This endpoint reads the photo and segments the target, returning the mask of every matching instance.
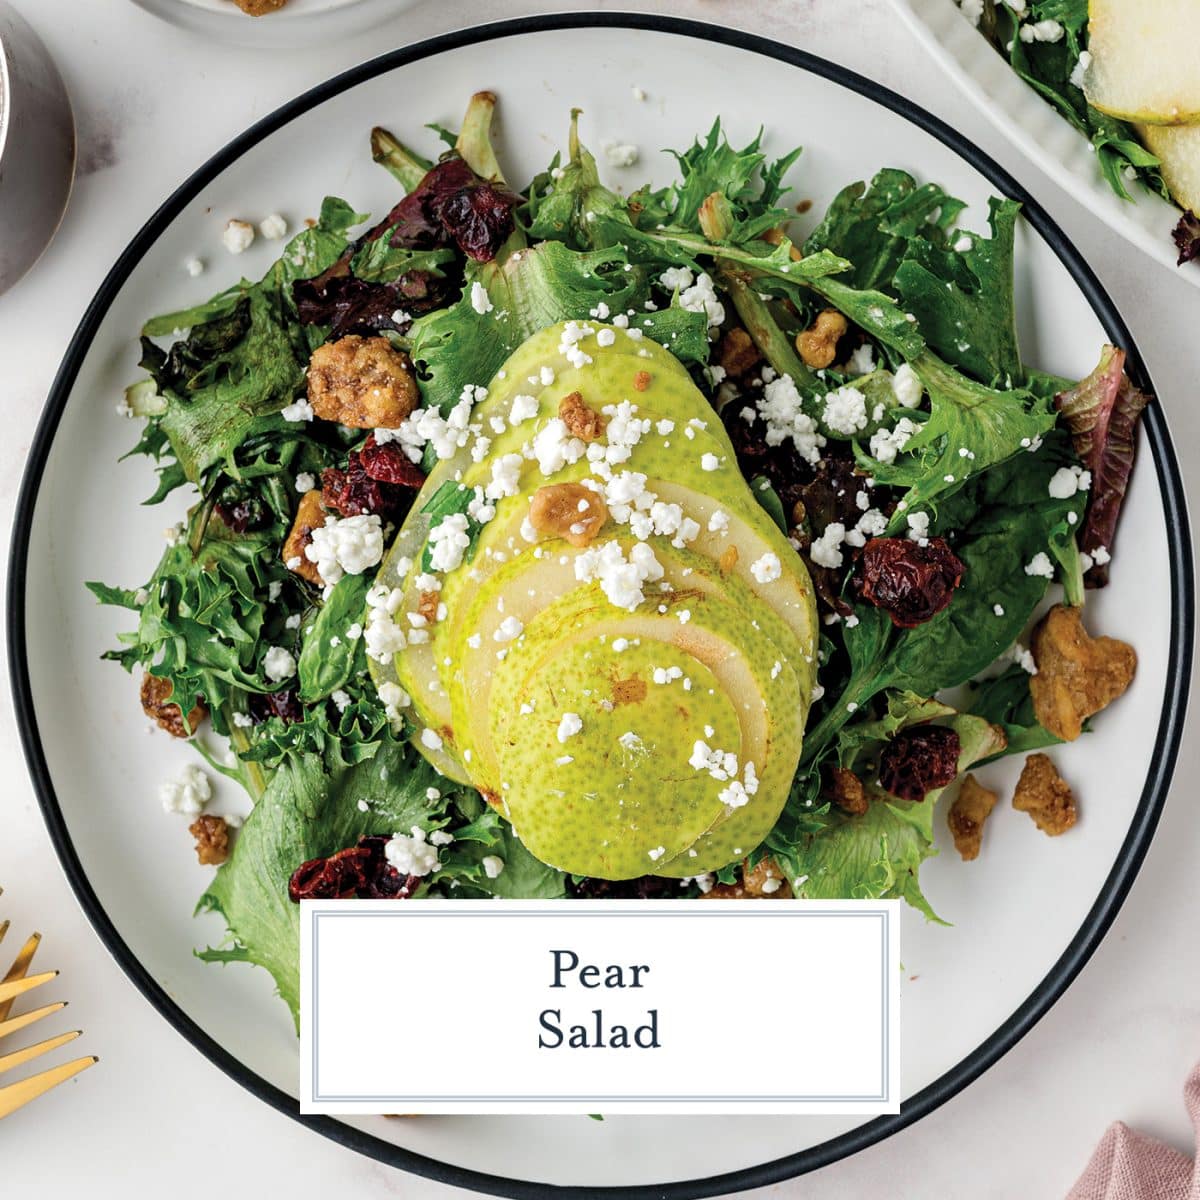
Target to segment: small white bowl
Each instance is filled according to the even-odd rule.
[[[4,0],[0,0],[0,294],[12,286],[32,267],[51,240],[63,217],[73,182],[76,153],[75,126],[69,98],[59,72],[35,32]]]

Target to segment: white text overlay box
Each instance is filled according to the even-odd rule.
[[[894,1113],[899,1111],[899,914],[897,901],[306,901],[302,902],[301,1107],[305,1113]]]

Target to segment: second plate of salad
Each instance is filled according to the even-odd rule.
[[[904,899],[906,1119],[926,1111],[993,1060],[1052,1002],[1102,934],[1144,850],[1169,776],[1188,654],[1187,536],[1159,405],[1121,321],[1060,235],[979,152],[871,85],[790,51],[654,21],[564,19],[486,29],[370,63],[265,121],[184,185],[116,269],[65,365],[24,492],[13,610],[18,698],[47,815],[85,902],[146,994],[219,1063],[281,1108],[294,1108],[298,903],[303,897],[657,899],[893,897]],[[732,1140],[706,1119],[589,1123],[519,1119],[311,1122],[319,1130],[400,1166],[517,1195],[544,1182],[572,1185],[664,1184],[681,1195],[764,1183],[846,1153],[903,1125],[881,1121],[755,1119]],[[416,1035],[487,1043],[480,1030],[409,1030]],[[738,987],[771,986],[768,962]]]

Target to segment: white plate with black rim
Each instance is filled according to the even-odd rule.
[[[180,514],[138,507],[154,483],[142,459],[115,465],[132,432],[112,411],[138,360],[135,334],[145,316],[194,302],[239,274],[266,267],[270,250],[257,246],[219,278],[188,279],[180,270],[209,211],[310,213],[334,190],[363,210],[386,211],[395,186],[369,159],[366,133],[377,122],[418,138],[424,120],[454,121],[470,93],[488,87],[501,97],[501,150],[512,178],[530,178],[564,141],[569,108],[581,106],[587,139],[636,141],[644,152],[635,177],[666,176],[671,164],[653,151],[686,145],[720,113],[736,142],[766,125],[769,151],[805,144],[794,197],[814,200],[814,215],[843,186],[889,164],[939,182],[969,202],[965,224],[984,228],[987,196],[1001,192],[1026,202],[1017,240],[1019,331],[1025,359],[1064,376],[1086,375],[1107,339],[1127,348],[1134,379],[1151,387],[1126,327],[1080,256],[1012,178],[946,126],[875,84],[795,50],[732,31],[644,15],[551,15],[482,27],[393,52],[316,88],[254,126],[196,172],[151,218],[116,264],[72,340],[32,449],[15,526],[8,627],[16,704],[31,769],[50,830],[72,884],[101,937],[149,1001],[206,1056],[268,1103],[350,1148],[418,1174],[503,1195],[541,1197],[552,1184],[589,1196],[695,1197],[763,1185],[834,1161],[899,1131],[951,1097],[1005,1053],[1057,999],[1103,937],[1143,858],[1167,791],[1185,706],[1193,626],[1190,544],[1179,477],[1160,406],[1151,406],[1116,548],[1111,586],[1088,599],[1091,625],[1135,644],[1141,665],[1131,690],[1097,722],[1101,730],[1059,752],[1059,765],[1079,796],[1083,818],[1069,836],[1051,841],[1011,809],[992,817],[985,855],[964,866],[939,828],[943,853],[926,864],[922,879],[933,907],[954,924],[939,928],[906,911],[903,927],[903,1112],[874,1120],[821,1118],[433,1118],[414,1120],[303,1118],[297,1113],[298,1049],[290,1018],[263,970],[204,966],[191,952],[224,936],[219,918],[190,916],[206,880],[177,821],[157,811],[155,789],[191,752],[166,738],[148,738],[130,679],[99,658],[120,629],[120,616],[97,608],[81,581],[146,579],[160,552],[162,528]],[[771,986],[770,963],[754,964],[751,979],[713,981],[726,1020],[751,1020],[754,990]],[[1000,765],[988,778],[1009,795],[1017,767]],[[788,1070],[783,1049],[779,1063],[745,1063],[747,1071]],[[486,1053],[487,1038],[473,1030],[473,1054]]]
[[[934,59],[979,108],[1027,157],[1115,232],[1193,284],[1200,287],[1200,262],[1177,266],[1178,251],[1172,235],[1182,210],[1137,184],[1131,184],[1129,201],[1118,197],[1105,180],[1090,142],[1016,73],[958,7],[956,0],[892,0],[893,6]]]

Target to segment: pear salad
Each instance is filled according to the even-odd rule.
[[[1018,204],[993,199],[984,235],[960,227],[964,203],[896,168],[844,188],[818,221],[782,201],[799,150],[769,161],[757,139],[736,150],[718,124],[675,158],[675,182],[622,195],[604,185],[572,115],[568,152],[523,186],[507,179],[489,138],[496,97],[479,93],[435,161],[374,129],[372,155],[399,183],[396,206],[375,223],[332,196],[259,281],[242,280],[198,307],[148,320],[141,337],[143,375],[119,407],[143,425],[135,451],[157,464],[156,505],[182,491],[192,499],[150,580],[135,590],[89,583],[98,600],[138,614],[110,658],[139,673],[144,710],[208,761],[162,791],[165,807],[189,814],[200,862],[218,865],[198,905],[223,917],[229,938],[202,958],[264,965],[295,1014],[301,897],[901,897],[933,919],[917,875],[933,848],[936,801],[958,781],[946,818],[963,858],[975,857],[995,796],[966,771],[1005,754],[1032,752],[1013,801],[1051,835],[1075,822],[1075,800],[1044,750],[1072,738],[1131,681],[1133,649],[1084,629],[1085,588],[1104,586],[1145,396],[1126,377],[1122,350],[1098,346],[1099,366],[1083,381],[1055,377],[1022,360],[1015,335],[1013,260]],[[243,823],[214,814],[209,770],[242,785],[252,805]]]
[[[1172,233],[1181,266],[1200,257],[1200,81],[1190,40],[1180,34],[1196,22],[1195,0],[955,0],[963,13],[1010,64],[1015,72],[1089,141],[1105,181],[1120,198],[1130,201],[1133,184],[1174,203],[1183,212]]]

